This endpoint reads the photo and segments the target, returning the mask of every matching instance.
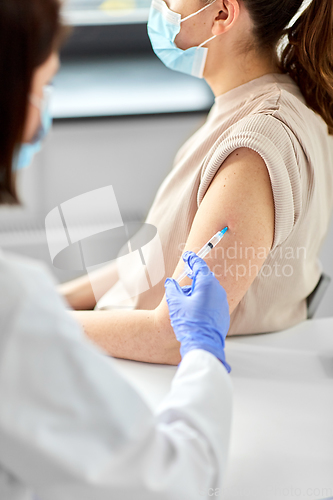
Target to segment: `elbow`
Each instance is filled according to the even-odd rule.
[[[176,366],[181,362],[180,348],[180,344],[176,337],[170,321],[168,310],[165,306],[160,306],[155,310],[154,319],[154,328],[156,335],[160,342],[163,346],[163,350],[160,363],[169,365]]]
[[[170,347],[170,348],[167,353],[166,358],[166,362],[164,363],[174,366],[178,366],[181,361],[180,349],[180,345],[177,340],[174,345]]]
[[[178,366],[181,361],[180,348],[180,344],[177,340],[174,332],[170,324],[170,328],[167,328],[159,332],[163,340],[162,342],[164,346],[162,358],[161,363],[174,366]]]

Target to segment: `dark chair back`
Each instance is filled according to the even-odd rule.
[[[326,291],[332,279],[327,275],[323,273],[320,278],[315,288],[311,294],[307,298],[307,311],[308,309],[307,318],[312,319],[321,302]]]

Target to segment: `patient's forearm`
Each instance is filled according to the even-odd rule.
[[[114,311],[91,311],[73,312],[71,313],[83,327],[85,332],[89,338],[105,350],[109,354],[114,357],[156,363],[177,365],[180,361],[179,344],[172,329],[169,318],[160,318],[156,311],[135,310],[127,311],[116,310]]]

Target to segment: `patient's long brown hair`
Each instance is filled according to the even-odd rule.
[[[287,42],[280,59],[280,67],[281,71],[290,75],[298,85],[305,99],[308,106],[320,115],[328,125],[329,134],[333,135],[333,0],[313,0],[297,19],[293,25],[287,28],[291,21],[303,4],[303,0],[243,0],[254,23],[255,29],[254,34],[258,42],[258,46],[268,50],[274,49],[283,36],[287,35]]]
[[[60,2],[56,0],[0,0],[0,7],[0,203],[12,203],[17,201],[12,172],[13,157],[18,145],[22,142],[22,138],[27,115],[28,102],[34,71],[39,66],[46,61],[51,54],[57,47],[63,37],[65,30],[61,25],[60,16]]]
[[[289,41],[283,52],[281,60],[281,69],[289,74],[296,81],[302,92],[309,107],[321,115],[328,126],[330,135],[333,135],[333,0],[312,0],[312,2],[302,14],[293,26],[286,31]]]

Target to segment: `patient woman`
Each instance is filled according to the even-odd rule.
[[[186,143],[177,155],[173,169],[160,188],[146,221],[157,227],[165,257],[165,275],[177,277],[184,268],[180,258],[184,249],[198,250],[218,231],[228,225],[229,229],[220,245],[205,259],[227,292],[231,316],[230,335],[279,331],[307,318],[306,299],[316,286],[321,274],[318,253],[328,229],[333,201],[333,0],[313,0],[304,11],[301,0],[167,0],[165,4],[158,0],[153,2],[154,14],[176,19],[168,10],[178,13],[183,21],[174,42],[178,48],[184,50],[203,44],[208,51],[202,74],[215,95],[215,103],[204,126]],[[162,282],[134,298],[134,310],[117,310],[117,296],[121,307],[121,283],[118,279],[116,264],[112,264],[93,278],[105,292],[112,290],[96,307],[103,310],[87,311],[95,307],[96,299],[87,276],[63,285],[62,291],[73,308],[82,311],[74,312],[89,336],[114,356],[153,362],[174,364],[180,361],[179,348],[171,327]],[[186,71],[179,55],[178,69]]]

